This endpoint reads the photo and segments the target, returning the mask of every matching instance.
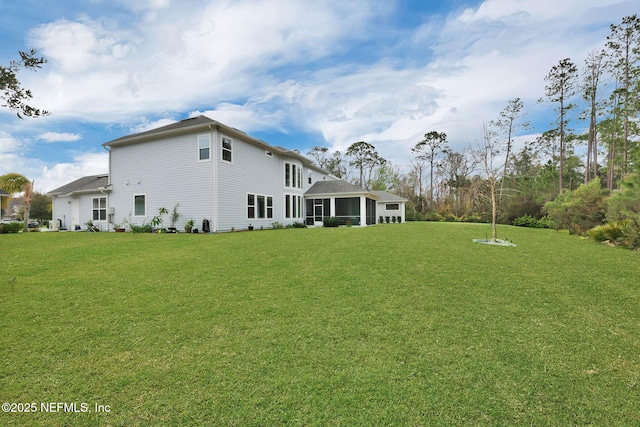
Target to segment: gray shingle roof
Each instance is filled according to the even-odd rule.
[[[311,188],[305,192],[305,195],[326,194],[333,194],[348,193],[352,194],[357,193],[361,194],[370,193],[360,187],[342,180],[331,180],[327,181],[319,181],[313,184]]]
[[[388,192],[386,191],[373,191],[371,192],[380,198],[379,202],[404,202],[408,201],[408,200],[404,198]]]
[[[164,126],[143,132],[124,136],[108,142],[102,145],[125,142],[127,140],[164,132],[205,124],[213,124],[215,121],[205,116],[201,115],[196,117],[186,119]]]
[[[71,195],[75,193],[80,193],[99,192],[101,188],[108,187],[108,175],[103,174],[101,175],[96,175],[83,177],[63,186],[48,192],[48,195],[52,196],[67,195]]]

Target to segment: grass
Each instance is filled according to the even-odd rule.
[[[119,233],[36,233],[0,236],[0,326],[0,401],[38,404],[36,413],[0,413],[0,425],[88,426],[205,425],[250,426],[459,425],[640,425],[640,254],[592,243],[552,230],[500,227],[498,236],[514,241],[516,248],[473,244],[490,231],[488,225],[453,223],[410,223],[364,228],[291,229],[212,235],[162,235]],[[43,413],[41,402],[86,403],[91,412]],[[94,404],[109,405],[110,412],[96,413]]]

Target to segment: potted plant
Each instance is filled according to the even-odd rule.
[[[248,229],[250,231],[252,231],[254,228],[252,224],[249,224]]]
[[[122,225],[118,224],[114,224],[114,228],[115,232],[124,232],[126,231],[124,227]]]
[[[185,233],[191,233],[194,223],[193,219],[188,219],[190,220],[186,221],[184,225]]]

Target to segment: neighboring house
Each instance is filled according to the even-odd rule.
[[[323,216],[336,216],[344,224],[363,225],[376,224],[380,202],[396,196],[367,191],[334,177],[297,152],[272,145],[202,115],[149,131],[123,137],[103,144],[109,151],[109,173],[82,178],[48,193],[53,199],[53,219],[61,228],[74,229],[78,226],[84,229],[90,220],[102,230],[113,230],[114,225],[149,223],[162,207],[171,212],[175,206],[181,215],[175,225],[180,231],[187,220],[194,219],[194,228],[202,229],[206,219],[211,232],[246,229],[250,226],[269,228],[276,222],[286,226],[295,222],[305,222],[311,226],[321,225]],[[404,199],[399,199],[401,213],[395,214],[404,218]],[[169,214],[163,216],[163,227],[170,226]]]

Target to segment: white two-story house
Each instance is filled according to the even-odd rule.
[[[180,216],[174,227],[180,230],[188,219],[194,219],[194,228],[211,232],[247,229],[251,226],[269,228],[275,221],[285,226],[299,221],[311,226],[320,226],[324,217],[335,216],[343,223],[361,226],[377,223],[376,211],[378,203],[391,200],[402,207],[397,209],[397,220],[404,223],[404,200],[388,193],[370,192],[338,179],[315,165],[312,161],[297,152],[270,145],[243,132],[203,116],[198,116],[156,129],[116,139],[102,145],[109,151],[109,173],[82,178],[48,193],[53,199],[53,225],[65,229],[85,229],[89,221],[102,230],[109,231],[116,225],[149,223],[162,207],[171,212],[176,206]],[[169,227],[169,215],[163,215],[163,227]]]

